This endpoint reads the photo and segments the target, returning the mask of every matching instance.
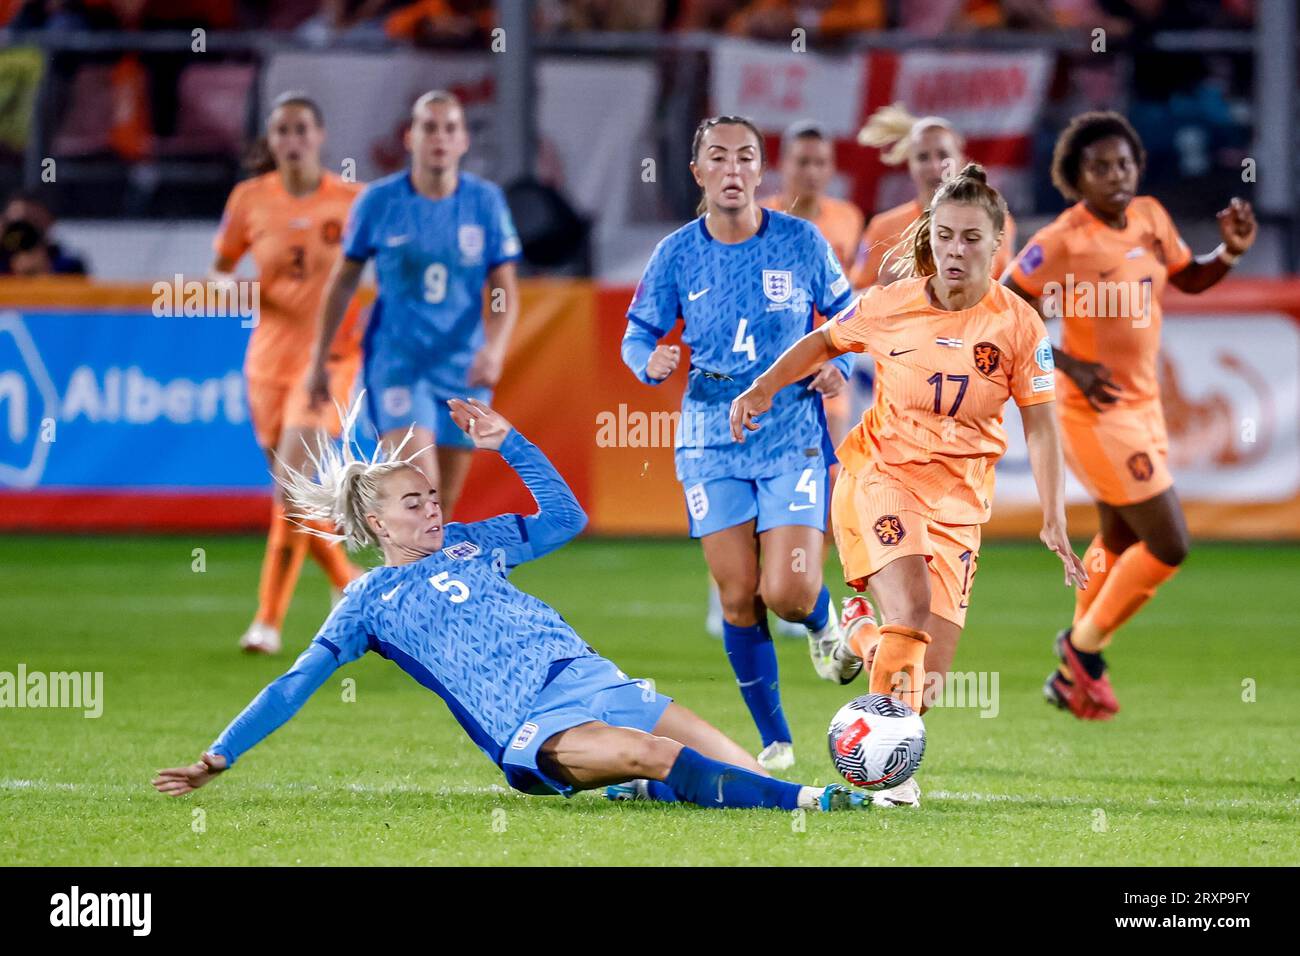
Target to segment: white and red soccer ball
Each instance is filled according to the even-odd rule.
[[[828,741],[831,758],[836,768],[849,783],[868,790],[881,790],[894,787],[910,778],[920,765],[926,745],[925,727],[920,716],[906,704],[894,698],[878,694],[865,694],[847,703],[835,714],[830,724]]]

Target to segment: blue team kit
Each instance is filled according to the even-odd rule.
[[[447,524],[442,549],[410,564],[376,567],[348,586],[343,597],[294,666],[268,687],[231,723],[211,749],[230,763],[290,718],[337,669],[373,650],[440,697],[474,743],[504,772],[511,786],[528,793],[571,793],[566,783],[549,778],[537,765],[538,749],[553,734],[593,720],[652,732],[670,701],[648,682],[631,679],[587,644],[553,607],[515,587],[507,578],[512,568],[550,553],[579,533],[586,517],[567,485],[545,456],[518,432],[509,433],[500,453],[522,478],[540,507],[535,515],[506,514],[471,524]]]
[[[406,170],[369,183],[352,208],[343,240],[343,255],[358,262],[374,258],[379,292],[367,323],[363,345],[362,381],[368,395],[367,414],[379,433],[405,428],[413,422],[433,430],[438,444],[472,449],[472,441],[451,422],[445,403],[449,397],[471,397],[490,402],[491,389],[468,387],[468,372],[475,354],[484,344],[482,291],[490,271],[520,256],[520,244],[504,195],[498,185],[461,171],[454,193],[437,201],[416,193]]]
[[[746,241],[730,245],[713,239],[702,216],[659,242],[639,283],[631,305],[623,345],[623,359],[644,383],[649,354],[681,317],[684,321],[683,342],[692,350],[675,451],[677,477],[683,483],[692,537],[699,537],[756,518],[758,532],[786,524],[825,528],[827,469],[833,459],[820,395],[808,389],[810,378],[778,391],[757,432],[750,433],[743,444],[731,440],[729,404],[785,351],[813,328],[815,311],[829,318],[851,303],[851,286],[830,246],[810,222],[778,212],[763,210],[759,230]],[[833,361],[847,379],[852,369],[850,355]]]

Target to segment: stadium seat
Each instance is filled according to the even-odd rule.
[[[109,138],[113,114],[113,93],[111,79],[112,65],[84,65],[78,69],[72,81],[68,105],[51,146],[53,154],[57,156],[82,157],[108,151],[111,147]]]
[[[212,155],[237,156],[241,153],[246,136],[246,120],[255,71],[251,64],[191,64],[180,75],[178,93],[178,120],[175,134],[161,139],[158,152],[163,155]]]

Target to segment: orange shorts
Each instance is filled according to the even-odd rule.
[[[1136,409],[1113,409],[1100,413],[1060,405],[1059,418],[1064,457],[1072,472],[1094,500],[1115,506],[1132,505],[1160,495],[1174,484],[1168,465],[1168,440],[1162,410],[1158,403]]]
[[[247,388],[250,416],[259,447],[275,449],[285,429],[310,430],[323,427],[333,438],[340,433],[341,425],[335,403],[346,408],[361,359],[357,355],[339,359],[330,359],[327,364],[332,402],[322,402],[313,409],[310,405],[305,378],[293,383],[282,380],[248,377]]]
[[[842,472],[832,494],[832,515],[833,529],[847,584],[863,591],[870,577],[896,558],[919,554],[927,559],[931,596],[931,612],[963,628],[978,560],[981,525],[948,525],[927,517],[917,499],[903,486],[889,482],[873,481]]]

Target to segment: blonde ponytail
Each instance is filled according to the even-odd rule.
[[[424,449],[401,458],[402,451],[413,438],[413,425],[395,449],[388,453],[380,443],[369,458],[362,453],[354,438],[357,419],[365,396],[362,390],[346,413],[340,408],[343,425],[341,443],[336,446],[322,429],[318,435],[318,450],[306,445],[314,477],[286,466],[280,483],[292,508],[290,516],[301,521],[320,521],[338,528],[337,532],[322,530],[309,524],[300,524],[304,531],[328,540],[343,543],[353,551],[380,544],[366,517],[375,507],[381,480],[394,472],[413,466],[412,462]]]
[[[937,116],[916,117],[909,112],[900,101],[875,110],[856,137],[861,145],[881,149],[881,162],[891,166],[901,165],[907,161],[912,138],[928,129],[938,127],[946,130],[953,134],[959,145],[963,145],[961,137],[947,120]]]

